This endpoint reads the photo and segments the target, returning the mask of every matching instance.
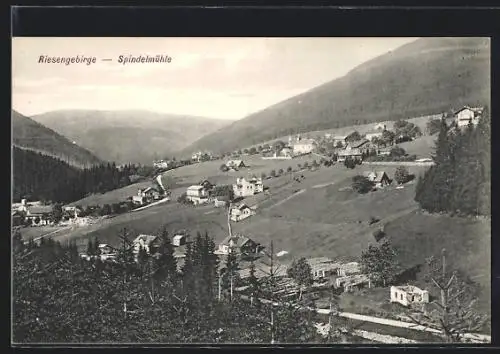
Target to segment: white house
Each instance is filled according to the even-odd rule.
[[[383,123],[378,123],[374,126],[374,130],[386,130],[386,125]]]
[[[158,248],[159,237],[154,235],[150,235],[140,234],[133,242],[133,252],[136,256],[138,254],[141,248],[142,248],[149,254],[151,254],[155,253],[157,246]]]
[[[404,306],[408,306],[414,303],[429,303],[429,294],[427,290],[423,290],[415,286],[408,285],[406,286],[391,286],[390,293],[390,302],[398,302]]]
[[[209,193],[207,189],[200,185],[194,185],[189,187],[188,186],[186,193],[186,199],[190,200],[192,202],[196,205],[201,204],[208,202],[209,198]]]
[[[164,160],[161,160],[153,162],[153,165],[155,168],[164,169],[168,168],[169,166],[168,162]]]
[[[242,178],[237,178],[236,184],[233,184],[233,189],[235,197],[244,197],[253,195],[264,191],[263,185],[262,178],[258,178],[254,177],[249,180],[244,179],[246,178],[240,177]]]
[[[470,122],[474,125],[477,125],[482,114],[483,108],[479,107],[473,107],[465,106],[454,113],[456,118],[456,122],[459,128],[468,126]]]
[[[289,145],[292,149],[294,155],[301,155],[311,153],[316,147],[316,141],[312,139],[307,139],[301,138],[299,134],[294,140],[292,137],[289,137]]]
[[[172,244],[177,247],[182,246],[186,244],[186,235],[176,235],[173,237],[173,241]]]
[[[255,215],[255,211],[253,210],[245,204],[241,204],[237,206],[233,206],[230,211],[230,219],[236,222],[243,220],[253,215]]]

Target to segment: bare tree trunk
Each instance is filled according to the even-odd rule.
[[[228,227],[229,237],[232,237],[231,217],[231,213],[232,203],[231,201],[229,204],[228,210],[227,221]]]
[[[230,280],[230,300],[232,303],[233,297],[233,275],[231,271]]]

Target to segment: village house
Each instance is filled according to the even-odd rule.
[[[423,290],[415,286],[408,285],[406,286],[391,286],[390,291],[390,301],[399,303],[404,306],[408,306],[415,303],[429,303],[429,294],[427,290]]]
[[[368,178],[369,181],[373,182],[376,188],[382,188],[388,185],[390,185],[391,181],[387,174],[383,171],[365,171],[363,175]]]
[[[160,239],[158,236],[141,234],[132,242],[133,248],[133,252],[135,256],[137,256],[141,248],[145,250],[148,254],[152,254],[156,253],[157,247],[158,249]]]
[[[337,274],[339,277],[343,277],[351,275],[358,274],[361,272],[359,263],[357,262],[348,262],[350,263],[345,263],[340,265],[337,270]]]
[[[355,149],[348,147],[347,148],[342,150],[338,152],[338,156],[337,160],[338,162],[342,162],[346,161],[347,158],[351,158],[355,160],[361,161],[362,159],[363,154],[361,150],[359,149]]]
[[[159,191],[155,188],[151,187],[148,187],[143,189],[139,189],[137,195],[136,195],[132,197],[132,201],[136,204],[142,205],[145,204],[152,202],[153,200],[157,200],[160,199],[160,195]]]
[[[314,280],[324,279],[336,274],[340,264],[335,262],[327,257],[317,257],[315,258],[310,258],[306,260],[311,268],[312,275]]]
[[[49,205],[44,205],[40,202],[29,202],[25,199],[22,199],[20,204],[13,206],[13,210],[16,214],[23,215],[25,222],[29,222],[35,226],[40,226],[49,225],[53,224],[52,216],[53,210],[53,206]]]
[[[253,215],[255,215],[255,211],[250,208],[250,207],[243,203],[242,204],[235,206],[232,207],[230,211],[230,219],[233,221],[237,222],[245,219]]]
[[[374,129],[375,131],[386,130],[386,124],[382,123],[377,123],[376,125],[375,123]]]
[[[178,247],[182,246],[186,244],[187,239],[186,235],[180,234],[173,236],[173,240],[172,242],[173,246]]]
[[[205,179],[199,182],[198,185],[202,186],[208,191],[212,190],[215,186],[215,184],[214,184],[209,181]]]
[[[344,162],[347,158],[351,158],[355,160],[361,161],[364,153],[368,151],[368,145],[369,141],[365,139],[360,140],[348,143],[345,149],[339,151],[337,160],[340,162]]]
[[[227,195],[219,195],[212,198],[215,207],[226,207],[228,204],[230,200],[229,196]]]
[[[338,288],[343,288],[343,292],[347,292],[366,287],[371,288],[371,280],[367,275],[363,274],[354,274],[340,277],[335,280],[335,286]]]
[[[252,177],[249,181],[242,177],[237,179],[236,184],[233,184],[233,190],[235,197],[242,197],[251,196],[264,191],[263,183],[261,178]]]
[[[204,160],[211,160],[213,155],[212,154],[211,152],[205,151],[206,152],[198,151],[200,152],[193,153],[192,156],[191,160],[194,162],[200,162]]]
[[[473,107],[465,106],[454,113],[456,120],[457,126],[460,128],[467,127],[471,122],[473,125],[477,125],[481,116],[483,111],[483,107]]]
[[[167,169],[169,167],[169,163],[167,161],[163,160],[161,160],[153,162],[153,167],[160,169]]]
[[[382,138],[383,134],[383,130],[377,130],[373,131],[370,131],[365,134],[366,139],[370,141],[371,142],[374,138],[378,138],[378,139]]]
[[[243,161],[241,160],[230,160],[226,162],[225,165],[230,169],[236,170],[240,168],[246,167]]]
[[[80,216],[83,211],[82,208],[81,208],[77,206],[66,206],[63,208],[63,212],[67,214],[69,216],[73,218],[76,218]]]
[[[209,201],[209,191],[202,186],[200,185],[195,185],[188,187],[186,193],[186,199],[190,201],[194,204],[196,205],[206,203]]]
[[[279,152],[279,156],[289,158],[293,157],[293,149],[289,147],[285,147]]]
[[[243,254],[248,255],[257,254],[260,250],[260,245],[249,238],[241,235],[233,235],[232,237],[228,236],[219,244],[218,248],[217,253],[223,255],[227,255],[230,253],[242,255]]]
[[[289,143],[288,145],[292,148],[294,156],[301,155],[311,153],[316,147],[316,141],[312,139],[302,138],[299,134],[295,139],[290,136],[289,139]]]
[[[116,249],[115,249],[111,246],[107,244],[99,244],[98,247],[99,251],[101,255],[106,255],[114,253],[116,253]]]
[[[333,137],[333,143],[336,148],[339,144],[340,143],[344,148],[347,144],[346,139],[347,139],[347,135],[337,135]]]

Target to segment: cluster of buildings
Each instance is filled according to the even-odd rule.
[[[212,160],[214,157],[214,156],[211,152],[207,151],[199,151],[197,152],[192,154],[191,161],[194,162],[199,162]]]
[[[132,196],[132,202],[137,205],[145,205],[158,200],[162,199],[162,193],[157,189],[153,187],[145,187],[147,188],[142,188],[138,189],[138,191],[137,195]]]
[[[152,166],[158,169],[168,169],[170,166],[169,162],[165,160],[161,160],[157,161],[154,161]]]
[[[26,199],[22,199],[21,202],[12,204],[11,215],[14,224],[36,226],[46,226],[55,224],[54,215],[54,205],[47,205],[39,201],[29,201]],[[62,212],[61,219],[66,219],[73,223],[77,223],[81,222],[83,218],[80,217],[83,211],[79,206],[66,206],[62,208]]]
[[[336,262],[326,257],[319,257],[315,258],[306,259],[311,269],[314,281],[320,281],[333,280],[336,288],[341,288],[345,291],[349,291],[366,287],[371,287],[371,282],[369,278],[366,274],[362,274],[359,263],[357,262]]]
[[[205,180],[196,185],[189,186],[186,191],[186,199],[196,205],[206,204],[213,202],[216,207],[226,206],[229,201],[229,195],[213,195],[213,191],[216,186],[208,181]],[[235,183],[231,186],[234,198],[243,198],[255,195],[264,191],[264,187],[262,178],[252,177],[250,178],[238,177]],[[233,206],[230,212],[232,221],[240,221],[256,213],[244,203],[240,203],[240,204]]]

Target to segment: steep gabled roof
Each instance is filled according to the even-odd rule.
[[[369,142],[369,141],[365,139],[360,139],[362,140],[359,140],[351,142],[348,143],[348,147],[353,148],[358,148],[365,144]]]
[[[149,245],[153,242],[158,238],[158,236],[152,235],[140,234],[133,242],[134,244],[138,243],[142,243],[146,245]]]
[[[454,113],[455,116],[457,114],[464,110],[468,109],[474,112],[475,112],[479,113],[483,111],[483,108],[481,107],[472,107],[465,105],[467,106],[464,106],[455,112]]]
[[[204,188],[203,186],[199,185],[193,185],[187,188],[189,190],[199,190]]]
[[[251,240],[248,238],[244,236],[240,235],[233,235],[232,237],[228,236],[221,242],[221,245],[225,245],[229,246],[230,244],[231,239],[236,247],[241,247]]]

